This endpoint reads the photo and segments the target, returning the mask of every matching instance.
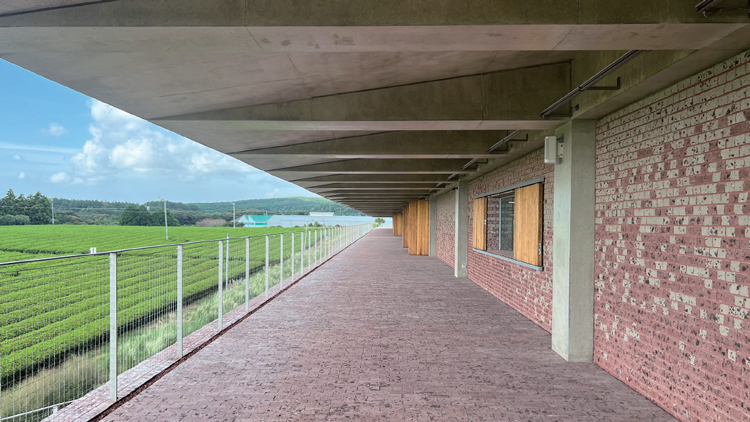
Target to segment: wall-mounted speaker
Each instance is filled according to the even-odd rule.
[[[558,142],[556,136],[546,136],[545,139],[544,164],[556,164],[558,159]]]

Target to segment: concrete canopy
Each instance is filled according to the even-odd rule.
[[[320,3],[250,0],[122,0],[100,1],[62,0],[10,0],[0,5],[0,57],[64,85],[122,109],[298,185],[372,215],[388,215],[399,211],[403,202],[451,189],[459,178],[469,180],[540,147],[541,138],[572,118],[595,119],[750,46],[748,14],[728,11],[708,17],[694,12],[694,4],[680,0],[612,2],[589,0],[477,0],[469,3],[457,0],[336,0]],[[649,50],[600,82],[611,86],[620,78],[620,90],[586,92],[556,111],[560,115],[542,120],[541,111],[630,49]],[[515,130],[523,131],[510,142],[491,148]]]

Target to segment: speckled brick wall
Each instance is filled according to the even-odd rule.
[[[552,273],[552,230],[553,182],[554,166],[543,164],[543,148],[511,162],[484,176],[470,182],[469,188],[468,261],[468,274],[469,278],[540,326],[547,331],[551,331]],[[544,223],[543,246],[543,270],[536,270],[504,260],[473,251],[472,246],[473,231],[471,222],[473,218],[473,198],[478,195],[510,186],[540,177],[544,178]]]
[[[750,175],[750,51],[707,70],[601,120],[597,125],[596,162],[595,363],[684,421],[750,421],[750,270],[750,206],[748,202]]]
[[[436,234],[437,238],[436,245],[436,254],[439,259],[447,264],[452,268],[456,267],[454,254],[455,248],[455,191],[452,191],[437,198],[437,219]]]

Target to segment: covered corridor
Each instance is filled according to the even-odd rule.
[[[455,278],[452,269],[432,257],[410,256],[389,229],[377,229],[329,261],[251,317],[234,328],[105,418],[111,421],[176,420],[277,421],[293,420],[538,421],[674,421],[666,412],[591,363],[568,363],[550,348],[550,334],[466,278]]]

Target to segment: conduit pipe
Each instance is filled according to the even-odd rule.
[[[541,112],[540,117],[547,119],[554,111],[565,103],[571,100],[583,92],[592,88],[595,84],[645,51],[643,50],[631,50],[598,72],[593,76]]]

